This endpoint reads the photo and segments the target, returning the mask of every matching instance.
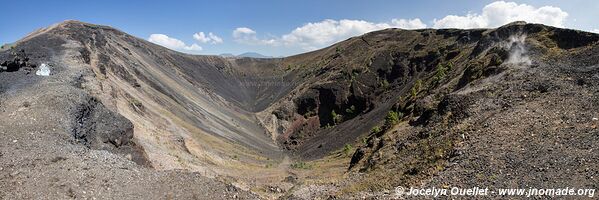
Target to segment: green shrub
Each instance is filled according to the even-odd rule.
[[[351,152],[353,148],[351,144],[345,144],[343,148],[343,151],[345,155],[349,155]]]
[[[411,93],[412,98],[415,98],[417,94],[417,91],[414,86],[413,88],[412,86]]]
[[[312,110],[309,111],[306,112],[306,114],[305,112],[303,116],[306,118],[308,118],[312,116],[315,116],[316,115],[316,111]]]
[[[351,105],[349,109],[348,107],[345,111],[346,111],[346,113],[350,114],[354,114],[355,110],[355,106],[353,105]]]
[[[435,69],[434,81],[437,83],[444,79],[446,75],[447,71],[447,70],[442,64],[438,64]]]
[[[413,98],[415,98],[420,90],[421,90],[422,86],[422,81],[419,79],[417,79],[411,90],[412,99]]]
[[[331,125],[327,123],[324,128],[327,129],[329,129],[333,127],[332,125],[331,127]]]
[[[335,125],[338,123],[340,123],[342,120],[342,115],[338,114],[333,110],[332,112],[331,110],[331,116],[333,120]]]
[[[371,133],[375,133],[375,134],[380,132],[383,130],[378,126],[376,126],[371,129]]]
[[[403,114],[401,112],[389,111],[386,117],[385,118],[385,124],[389,126],[390,126],[394,125],[398,123],[401,117],[403,117]]]
[[[438,82],[442,80],[446,75],[447,71],[447,68],[443,66],[443,65],[439,63],[436,67],[436,68],[435,76],[434,77],[436,82]]]
[[[502,62],[501,58],[496,56],[497,57],[493,57],[491,63],[491,65],[497,66],[501,65],[503,61]]]

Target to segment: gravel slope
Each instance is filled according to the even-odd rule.
[[[92,136],[101,141],[105,131],[124,131],[119,124],[130,122],[118,114],[108,110],[99,101],[90,101],[93,97],[80,87],[80,76],[91,73],[88,68],[63,61],[64,55],[59,52],[46,52],[31,58],[30,64],[49,63],[51,67],[51,75],[46,77],[34,75],[36,68],[30,69],[25,67],[13,72],[0,72],[0,165],[0,199],[194,199],[257,199],[257,196],[227,184],[217,178],[209,178],[200,174],[187,171],[171,170],[159,171],[134,162],[143,163],[145,158],[136,154],[134,143],[123,143],[117,146],[115,140],[93,143]],[[85,137],[76,137],[78,123],[82,123],[87,127],[96,127]],[[105,117],[100,119],[95,119],[81,114],[81,107],[90,109],[84,112],[103,112]],[[126,135],[117,136],[116,140],[129,139]],[[47,55],[56,53],[56,56]]]

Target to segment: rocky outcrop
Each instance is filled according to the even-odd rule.
[[[26,50],[21,49],[20,51],[11,51],[10,55],[5,55],[0,64],[0,72],[14,72],[19,70],[22,69],[28,72],[28,73],[32,71],[37,66],[36,64],[31,62],[25,51]]]
[[[93,97],[87,96],[84,101],[77,105],[71,112],[75,119],[72,125],[72,133],[75,140],[80,143],[92,149],[105,150],[126,156],[138,164],[146,166],[150,165],[142,146],[136,144],[133,137],[134,135],[133,124],[127,119],[121,115],[107,109],[103,104]]]

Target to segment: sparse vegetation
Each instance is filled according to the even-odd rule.
[[[177,162],[180,164],[184,164],[184,162],[183,158],[182,158],[178,155],[174,156],[177,158]]]
[[[331,112],[331,116],[335,125],[341,122],[343,118],[343,116],[339,114],[337,114],[334,110],[332,111]]]
[[[346,111],[346,113],[350,114],[354,114],[355,110],[356,109],[354,105],[351,105],[349,109],[348,107],[345,111]]]
[[[327,129],[329,129],[333,127],[332,125],[331,127],[331,125],[327,123],[324,128]]]
[[[436,82],[438,82],[440,81],[446,76],[447,68],[443,66],[443,65],[439,63],[436,67],[436,70],[434,78]]]
[[[382,131],[381,127],[380,126],[376,126],[371,129],[371,133],[378,133]]]
[[[453,63],[452,62],[448,62],[446,66],[447,70],[449,71],[453,69]]]
[[[435,73],[433,80],[435,84],[439,84],[446,76],[448,71],[452,69],[453,68],[453,64],[450,62],[444,65],[440,63],[436,66]]]
[[[422,81],[419,79],[417,79],[411,90],[411,94],[412,98],[415,98],[420,91],[422,87]]]
[[[130,106],[131,104],[134,107],[139,108],[143,106],[142,102],[134,98],[133,98],[129,99]]]
[[[403,117],[403,113],[399,112],[391,111],[390,110],[385,118],[385,125],[390,126],[392,126],[398,123],[401,117]]]
[[[413,98],[415,98],[416,97],[418,92],[415,88],[416,87],[412,87],[411,92],[412,99]]]
[[[417,91],[420,91],[422,87],[422,80],[418,79],[417,81],[416,79],[415,86]]]
[[[502,62],[503,62],[499,56],[495,56],[497,57],[493,57],[491,61],[491,65],[496,66],[498,66],[502,64]]]
[[[343,153],[346,155],[350,155],[351,152],[353,148],[351,144],[345,144],[343,148]]]
[[[308,164],[304,162],[300,162],[302,161],[298,162],[297,162],[290,165],[291,168],[298,169],[311,169],[311,166]]]
[[[385,89],[387,89],[389,86],[389,82],[385,79],[384,79],[380,82],[380,86]]]
[[[356,80],[357,76],[360,74],[354,71],[349,75],[351,76],[351,80],[353,81]]]
[[[316,115],[316,111],[312,110],[309,111],[305,113],[304,113],[303,117],[304,115],[304,118],[308,118]]]

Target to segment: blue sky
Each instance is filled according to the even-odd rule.
[[[70,1],[0,1],[2,9],[0,20],[0,43],[10,43],[15,41],[36,29],[69,19],[112,26],[133,35],[179,51],[196,54],[214,54],[229,53],[238,54],[250,51],[273,56],[282,56],[300,53],[324,47],[346,38],[382,28],[395,27],[410,29],[423,28],[443,28],[452,27],[461,28],[496,27],[508,21],[523,20],[563,27],[599,32],[599,1],[572,0],[568,1],[507,1],[503,2],[485,1],[390,1],[378,0],[360,1],[354,0],[276,1],[272,0],[254,1]]]

